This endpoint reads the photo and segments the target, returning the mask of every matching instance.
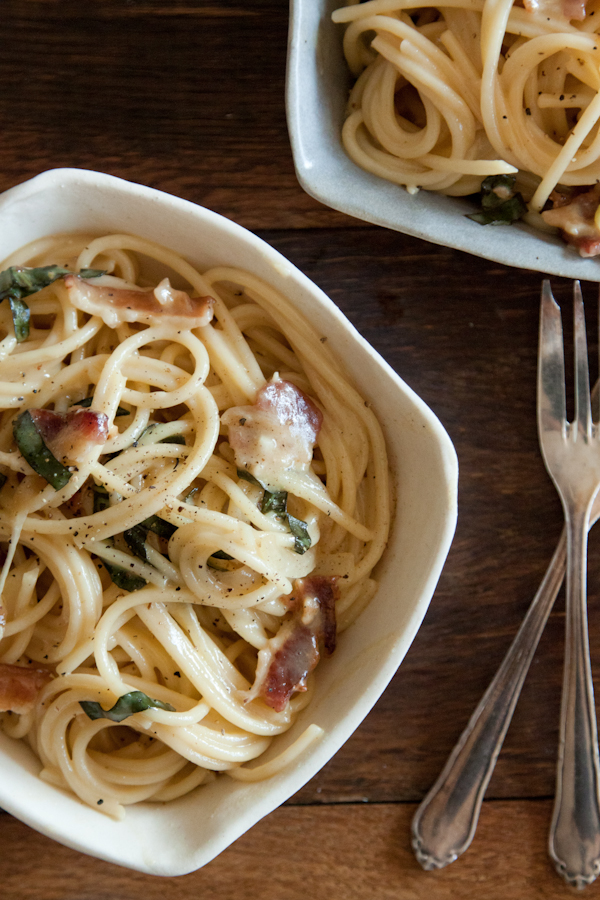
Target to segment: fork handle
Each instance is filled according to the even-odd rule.
[[[588,513],[580,514],[565,507],[567,526],[567,571],[565,655],[555,802],[549,838],[549,852],[559,873],[571,884],[581,888],[595,880],[600,871],[600,802],[599,795],[600,775],[596,718],[588,638],[586,592]]]
[[[441,868],[457,859],[469,846],[474,836],[483,798],[514,711],[527,672],[564,576],[567,539],[564,529],[550,564],[525,617],[501,665],[473,714],[438,779],[418,809],[412,823],[413,847],[417,859],[426,871]]]

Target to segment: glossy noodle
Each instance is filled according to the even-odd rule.
[[[571,223],[540,216],[557,187],[568,192],[595,185],[600,177],[600,53],[597,32],[600,28],[600,6],[593,0],[525,0],[523,5],[512,0],[450,0],[442,6],[417,0],[369,0],[363,3],[352,2],[334,12],[334,21],[345,25],[344,52],[355,79],[343,128],[343,146],[358,166],[414,192],[422,188],[458,197],[477,193],[485,177],[512,174],[527,203],[526,222],[549,231],[555,225],[567,231]],[[599,223],[593,221],[600,197],[595,196],[585,235],[600,239]],[[569,232],[570,238],[582,238],[582,222],[578,231]]]
[[[118,819],[130,803],[171,800],[222,774],[247,781],[269,777],[291,762],[323,732],[311,724],[294,744],[265,764],[258,759],[310,701],[319,658],[334,651],[336,638],[368,604],[377,587],[372,572],[385,547],[389,527],[390,501],[386,453],[380,426],[332,356],[326,341],[281,294],[251,274],[224,266],[201,273],[169,250],[128,234],[45,238],[15,254],[0,267],[14,278],[0,303],[0,472],[1,606],[0,635],[0,719],[5,734],[28,743],[41,761],[41,777]]]

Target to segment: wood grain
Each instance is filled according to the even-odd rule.
[[[544,851],[551,804],[546,801],[498,801],[484,804],[479,832],[471,849],[455,864],[438,872],[423,872],[415,861],[407,836],[415,805],[407,804],[342,805],[325,807],[279,808],[203,869],[179,878],[159,878],[129,871],[70,851],[35,833],[8,816],[0,817],[0,879],[3,897],[12,900],[148,900],[235,900],[338,900],[508,900],[559,900],[582,895],[566,885],[554,872]],[[585,897],[600,897],[600,884],[587,889]]]
[[[295,177],[286,124],[284,103],[288,16],[287,3],[275,0],[250,3],[152,2],[140,3],[121,0],[82,3],[77,0],[2,0],[3,31],[10,36],[0,56],[0,119],[3,128],[0,149],[0,191],[48,168],[71,166],[96,169],[169,192],[201,204],[252,228],[277,227],[296,228],[352,223],[349,218],[325,208],[303,192]]]
[[[562,526],[561,509],[538,452],[535,418],[535,377],[540,274],[505,267],[366,224],[324,207],[303,192],[295,177],[285,118],[285,72],[288,20],[288,0],[26,0],[2,0],[3,48],[0,57],[0,191],[54,166],[78,166],[100,170],[170,192],[207,206],[259,233],[325,290],[372,345],[439,416],[455,444],[460,464],[459,515],[455,539],[427,616],[401,668],[367,719],[331,762],[285,806],[270,816],[199,873],[168,881],[128,872],[57,846],[7,815],[0,815],[0,898],[8,900],[158,900],[167,889],[170,900],[255,900],[447,900],[549,900],[574,894],[553,874],[544,850],[554,784],[564,616],[560,597],[541,642],[493,778],[475,842],[466,856],[442,873],[421,873],[409,847],[409,826],[416,804],[429,788],[499,664],[544,573]],[[600,532],[591,536],[589,581],[590,629],[594,672],[600,672]],[[571,288],[566,280],[552,279],[556,295],[566,305]],[[583,287],[590,311],[597,291]]]

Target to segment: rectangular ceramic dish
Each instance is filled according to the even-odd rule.
[[[343,26],[331,22],[331,12],[343,4],[342,0],[291,0],[287,80],[287,119],[297,177],[306,192],[324,204],[355,217],[435,243],[461,250],[507,265],[588,281],[600,281],[600,258],[584,259],[557,237],[536,231],[521,223],[511,226],[482,226],[466,218],[475,209],[467,199],[447,197],[423,191],[411,196],[402,188],[361,169],[347,157],[340,138],[351,79],[342,51]]]

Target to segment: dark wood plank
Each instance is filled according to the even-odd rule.
[[[410,849],[409,828],[415,805],[346,805],[326,807],[280,808],[203,869],[176,879],[147,876],[86,857],[43,838],[9,816],[0,816],[0,880],[4,897],[16,900],[161,900],[167,894],[170,900],[280,900],[342,900],[448,900],[454,898],[466,900],[561,900],[577,893],[562,882],[550,866],[545,848],[551,805],[545,801],[498,801],[484,805],[479,833],[470,851],[445,870],[428,873],[421,871]],[[598,882],[587,889],[586,897],[600,897]]]
[[[262,234],[328,292],[370,342],[437,413],[456,444],[460,466],[460,510],[456,538],[425,622],[396,677],[361,727],[323,771],[288,803],[201,872],[167,883],[173,900],[195,897],[278,900],[380,898],[554,898],[570,893],[551,871],[544,851],[551,803],[553,790],[562,658],[563,608],[560,600],[542,640],[488,794],[476,842],[466,856],[443,873],[423,874],[412,857],[407,837],[414,806],[430,786],[502,658],[541,579],[561,528],[561,508],[539,457],[535,420],[535,381],[539,277],[363,224],[322,206],[303,193],[295,177],[285,118],[285,65],[288,19],[287,0],[94,0],[2,0],[5,40],[0,58],[0,191],[56,165],[94,168],[165,190],[205,205]],[[5,815],[0,817],[0,895],[15,900],[152,899],[165,891],[165,881],[130,873],[64,850]],[[593,534],[590,549],[590,626],[594,671],[600,672],[600,534]],[[557,294],[565,301],[571,286],[557,278]]]
[[[184,0],[176,3],[106,0],[83,4],[76,0],[2,0],[3,32],[10,36],[0,57],[0,120],[4,123],[0,148],[0,191],[51,167],[73,166],[100,170],[173,193],[206,206],[251,228],[325,226],[355,221],[322,206],[303,192],[295,177],[285,118],[285,77],[288,19],[287,2],[264,0],[250,4],[229,2],[207,3]]]

